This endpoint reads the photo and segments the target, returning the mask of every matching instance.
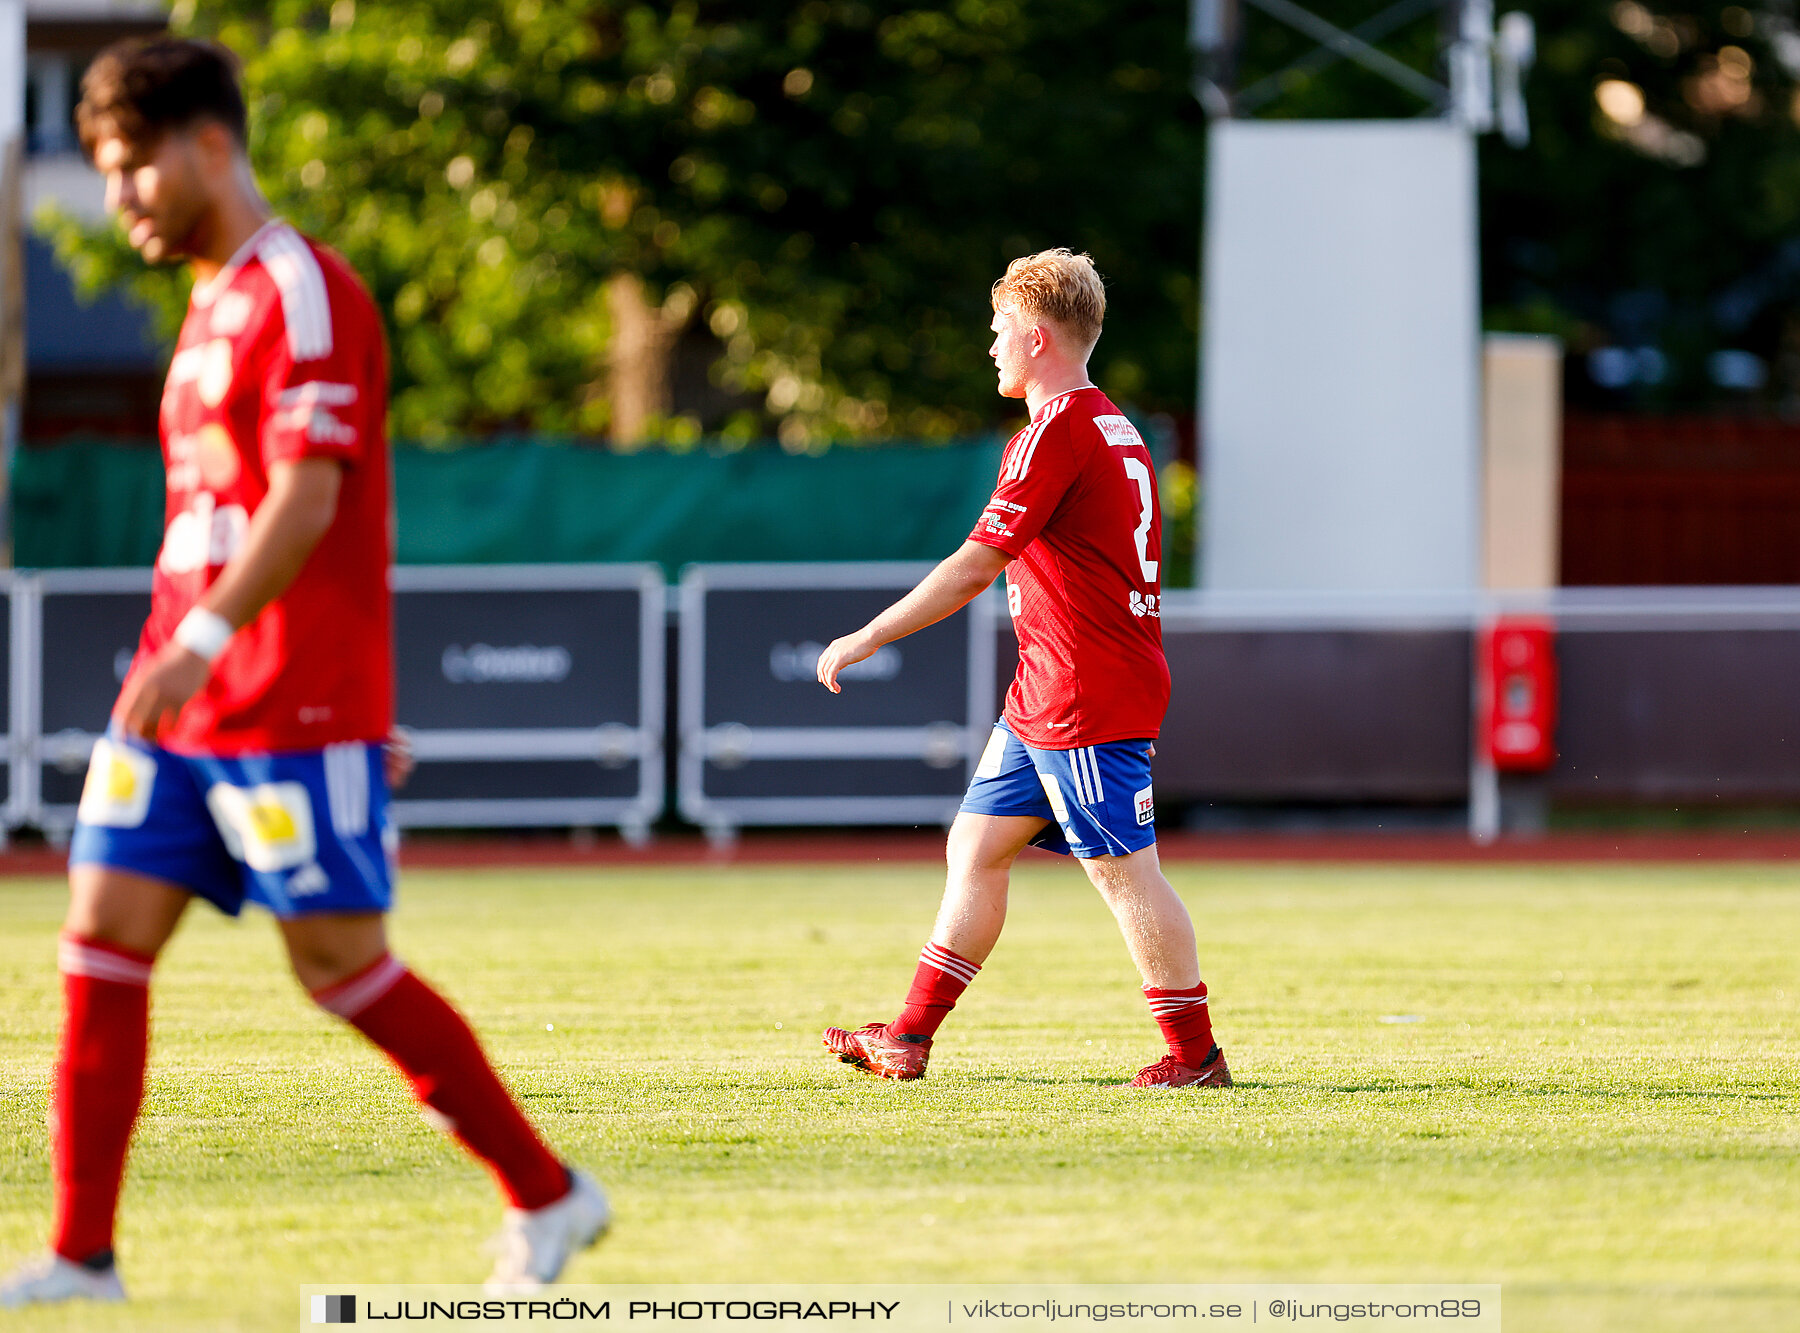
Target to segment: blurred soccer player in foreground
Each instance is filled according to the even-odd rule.
[[[50,1253],[0,1284],[0,1305],[124,1297],[113,1254],[115,1215],[129,1141],[144,1092],[152,965],[195,896],[234,916],[250,900],[275,916],[298,978],[321,1008],[355,1026],[407,1076],[428,1117],[490,1168],[508,1202],[494,1286],[525,1289],[556,1278],[568,1255],[605,1231],[610,1211],[599,1186],[552,1155],[495,1074],[465,1020],[389,952],[383,922],[392,900],[392,840],[382,742],[391,729],[390,498],[384,344],[375,305],[345,261],[269,215],[245,153],[245,107],[230,54],[210,44],[166,38],[111,48],[90,67],[78,116],[82,137],[134,246],[149,262],[187,261],[196,281],[161,403],[160,428],[167,470],[167,528],[155,569],[152,611],[105,737],[94,747],[70,857],[71,901],[58,952],[67,1012],[50,1113],[56,1202]]]
[[[1010,866],[1031,843],[1076,856],[1116,917],[1169,1050],[1125,1086],[1149,1088],[1227,1087],[1232,1079],[1212,1032],[1190,916],[1159,868],[1149,763],[1171,690],[1160,635],[1160,521],[1151,455],[1131,424],[1088,378],[1087,361],[1100,334],[1105,305],[1104,287],[1089,258],[1060,248],[1015,260],[993,290],[993,356],[1001,396],[1026,399],[1032,422],[1005,449],[997,488],[968,540],[914,590],[859,631],[831,643],[818,662],[818,679],[835,693],[842,669],[960,609],[1006,570],[1008,605],[1019,640],[1020,668],[949,836],[947,890],[904,1006],[892,1022],[825,1030],[824,1044],[843,1060],[886,1078],[923,1077],[934,1034],[997,943],[1006,915]]]

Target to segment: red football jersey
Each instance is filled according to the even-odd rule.
[[[203,690],[189,702],[161,743],[173,750],[227,754],[312,749],[342,741],[384,739],[392,722],[393,648],[387,572],[392,556],[390,468],[385,433],[387,373],[383,331],[372,299],[343,259],[277,220],[263,227],[209,285],[196,286],[167,377],[158,423],[167,471],[166,529],[155,569],[152,611],[141,638],[134,671],[162,646],[242,542],[250,518],[266,495],[271,464],[314,457],[342,462],[343,477],[335,518],[291,585],[234,635]]]
[[[1020,665],[1005,702],[1005,718],[1022,741],[1042,749],[1062,749],[1157,736],[1169,701],[1170,683],[1160,631],[1160,515],[1152,457],[1137,431],[1099,389],[1090,387],[1067,392],[1043,404],[1028,427],[1013,438],[1005,449],[997,488],[970,537],[1015,557],[1006,572],[1008,604],[1019,642]]]

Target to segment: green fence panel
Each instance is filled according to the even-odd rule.
[[[160,452],[154,447],[75,441],[49,448],[23,448],[16,451],[11,472],[10,506],[14,564],[28,568],[150,566],[157,556],[164,522],[164,475]]]
[[[768,450],[730,454],[609,453],[526,443],[487,445],[440,455],[404,449],[395,462],[401,563],[651,560],[673,571],[690,561],[922,559],[947,555],[968,534],[992,487],[1000,458],[997,444],[842,450],[816,457],[793,457]]]
[[[996,442],[838,450],[813,458],[757,449],[730,454],[646,452],[626,455],[539,441],[515,441],[438,452],[402,446],[395,452],[395,484],[401,564],[658,561],[672,574],[692,561],[937,559],[955,549],[973,525],[995,481],[1001,446]],[[152,449],[72,442],[52,448],[19,450],[13,470],[15,563],[22,567],[149,564],[155,557],[162,523],[161,457]]]

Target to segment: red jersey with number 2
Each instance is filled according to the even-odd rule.
[[[392,725],[393,650],[387,572],[392,553],[389,463],[385,435],[387,359],[375,304],[344,260],[277,220],[262,228],[212,282],[195,289],[166,381],[159,421],[167,474],[166,529],[155,569],[152,608],[133,667],[139,670],[163,645],[242,543],[250,519],[267,494],[272,464],[320,457],[343,465],[335,518],[293,582],[230,640],[206,684],[158,741],[173,751],[227,754],[315,749],[338,742],[381,740]]]
[[[1006,574],[1008,604],[1019,643],[1020,667],[1005,700],[1004,717],[1022,741],[1040,749],[1063,749],[1158,736],[1171,688],[1160,632],[1160,513],[1151,454],[1135,428],[1098,388],[1088,387],[1062,394],[1042,405],[1027,428],[1011,439],[1003,455],[998,486],[969,538],[1014,556]]]

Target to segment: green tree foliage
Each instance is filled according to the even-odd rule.
[[[374,287],[394,341],[396,433],[438,439],[512,429],[598,434],[609,426],[607,279],[628,272],[705,354],[713,381],[743,407],[719,426],[739,440],[778,434],[793,448],[884,436],[941,437],[1006,423],[1017,414],[994,398],[986,355],[987,287],[1009,257],[1058,243],[1092,251],[1109,280],[1112,314],[1095,362],[1102,385],[1140,410],[1191,405],[1203,127],[1189,95],[1184,6],[1123,6],[1100,0],[804,0],[766,8],[706,0],[654,5],[615,0],[189,0],[174,7],[177,28],[221,37],[245,56],[253,109],[253,160],[278,209],[345,252]],[[1482,143],[1483,286],[1489,327],[1560,333],[1585,368],[1610,351],[1631,377],[1609,389],[1582,372],[1570,377],[1576,401],[1800,409],[1800,136],[1795,102],[1800,42],[1790,0],[1748,6],[1519,0],[1538,22],[1540,60],[1528,83],[1534,134],[1524,150]],[[1428,108],[1378,77],[1343,63],[1288,79],[1259,116],[1407,116]],[[117,238],[62,224],[61,251],[89,287],[126,281],[152,297],[172,333],[184,295],[175,276],[145,273]],[[1306,53],[1312,43],[1248,9],[1240,87]],[[1381,47],[1424,71],[1436,68],[1442,20],[1424,9],[1380,38]],[[1314,0],[1313,9],[1349,28],[1383,11],[1379,0]],[[1745,384],[1766,372],[1762,387],[1719,387],[1722,350]],[[670,421],[666,438],[693,438],[695,422]]]
[[[1109,279],[1114,312],[1095,364],[1105,386],[1151,409],[1190,401],[1196,320],[1199,117],[1188,95],[1182,14],[1174,6],[1125,8],[1098,0],[955,0],[930,5],[834,0],[761,7],[722,3],[633,4],[614,0],[204,0],[175,6],[177,28],[223,39],[244,56],[253,118],[252,160],[278,210],[344,252],[374,288],[394,341],[396,433],[430,439],[509,428],[590,433],[606,428],[607,277],[633,272],[670,319],[693,321],[714,339],[713,381],[751,406],[726,425],[740,439],[777,432],[791,448],[882,435],[937,437],[983,429],[1013,415],[993,395],[986,290],[1010,257],[1058,243],[1090,250]],[[119,241],[62,228],[62,250],[90,286],[134,273]],[[166,274],[132,279],[177,321],[182,294]]]
[[[1649,6],[1626,0],[1608,5],[1536,0],[1542,55],[1532,83],[1533,143],[1523,154],[1494,143],[1484,146],[1484,289],[1493,326],[1561,333],[1584,367],[1604,367],[1593,352],[1632,353],[1632,381],[1610,389],[1585,372],[1570,377],[1576,401],[1677,408],[1724,405],[1794,414],[1800,406],[1800,129],[1796,123],[1800,44],[1791,4]],[[1729,383],[1734,364],[1739,377],[1761,366],[1767,383]]]

